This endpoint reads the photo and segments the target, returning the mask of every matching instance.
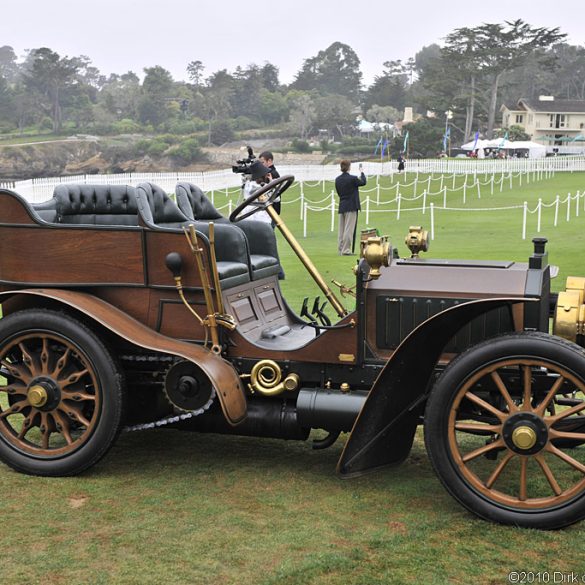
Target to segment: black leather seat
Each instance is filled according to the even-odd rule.
[[[243,220],[234,225],[218,211],[199,187],[187,182],[180,182],[176,185],[175,192],[178,206],[185,216],[190,219],[202,221],[212,221],[217,224],[228,224],[241,229],[246,237],[250,259],[251,273],[252,280],[258,280],[265,277],[278,274],[280,270],[275,233],[271,226],[264,222],[251,220]]]
[[[209,237],[209,223],[204,221],[197,221],[187,217],[161,188],[151,183],[141,183],[136,188],[136,196],[139,212],[145,224],[152,229],[180,229],[184,226],[193,223],[197,231]],[[244,234],[234,226],[220,224],[215,226],[215,246],[219,278],[223,289],[230,288],[250,281],[250,277],[247,250],[247,245]]]
[[[49,201],[33,205],[34,210],[43,219],[49,222],[67,224],[114,225],[138,226],[138,212],[135,191],[133,187],[125,185],[107,185],[63,184],[57,186],[54,191],[53,198]]]

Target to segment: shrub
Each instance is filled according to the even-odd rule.
[[[172,148],[168,154],[174,161],[181,165],[185,165],[205,159],[205,155],[199,146],[198,140],[192,138],[184,141],[179,145]]]
[[[291,144],[292,148],[297,152],[302,153],[309,153],[313,150],[309,144],[306,140],[294,139],[293,140]]]
[[[234,140],[235,136],[234,132],[232,128],[228,122],[223,120],[215,120],[211,125],[210,142],[216,145],[220,145],[227,142]]]
[[[117,121],[112,124],[112,129],[115,133],[120,134],[124,134],[137,133],[143,130],[142,126],[136,122],[130,119],[124,119]]]

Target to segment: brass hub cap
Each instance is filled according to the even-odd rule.
[[[532,448],[535,444],[537,440],[537,436],[535,431],[531,428],[527,426],[520,426],[515,429],[512,434],[512,441],[516,447],[522,450],[527,450]]]
[[[39,385],[34,385],[29,389],[27,394],[28,400],[31,405],[36,408],[40,408],[46,404],[48,400],[48,395],[46,390],[43,386]]]

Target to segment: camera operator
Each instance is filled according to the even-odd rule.
[[[268,168],[270,172],[272,180],[279,178],[280,176],[274,165],[274,160],[273,153],[269,151],[264,151],[258,156],[258,160]],[[276,212],[280,215],[281,207],[281,202],[282,201],[278,200],[274,202],[273,206]]]
[[[273,178],[268,167],[258,160],[256,160],[249,165],[249,172],[250,180],[243,183],[242,192],[244,199],[248,199],[257,189],[271,181]],[[254,217],[255,220],[264,222],[272,225],[272,221],[268,213],[264,210],[256,213]],[[260,197],[259,201],[267,200],[268,194]],[[242,213],[245,213],[251,209],[247,206]]]

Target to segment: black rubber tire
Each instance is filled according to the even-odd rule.
[[[124,409],[123,378],[113,357],[101,340],[88,327],[66,314],[46,309],[29,309],[14,313],[0,320],[0,349],[12,339],[28,332],[36,332],[56,334],[79,348],[90,361],[99,384],[101,395],[101,407],[91,435],[79,448],[71,453],[57,457],[53,456],[35,456],[17,449],[0,434],[0,459],[15,470],[26,474],[42,476],[70,476],[79,474],[94,465],[104,456],[114,443],[120,431]]]
[[[519,357],[540,358],[559,365],[574,374],[577,379],[585,381],[585,352],[581,347],[558,337],[536,332],[510,334],[488,340],[469,349],[452,361],[442,374],[432,390],[426,407],[424,424],[426,449],[436,473],[446,489],[460,504],[481,518],[503,524],[542,529],[560,529],[585,518],[585,490],[570,500],[555,507],[527,510],[516,507],[508,507],[497,501],[492,500],[477,491],[464,476],[454,460],[449,445],[448,435],[449,415],[453,402],[462,386],[475,372],[498,359]]]

